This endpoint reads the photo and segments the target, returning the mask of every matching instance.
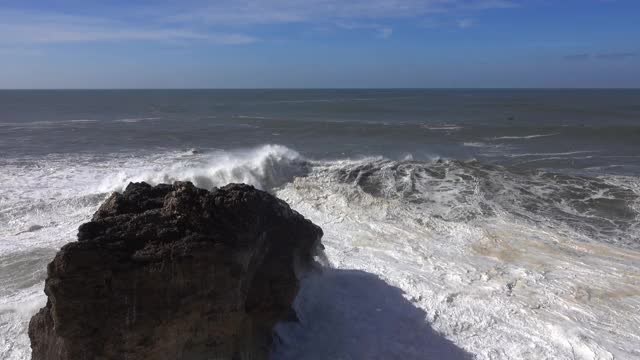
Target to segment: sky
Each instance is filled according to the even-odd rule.
[[[0,0],[0,89],[128,88],[540,88],[640,88],[640,0],[259,0],[235,1],[219,0]]]

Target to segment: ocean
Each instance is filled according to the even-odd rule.
[[[140,90],[0,91],[0,359],[30,359],[27,321],[46,302],[43,287],[47,264],[62,245],[75,239],[77,229],[111,192],[121,190],[132,180],[154,184],[186,179],[206,189],[232,182],[246,182],[276,195],[324,229],[324,272],[306,277],[295,305],[301,322],[278,325],[273,359],[640,359],[640,90],[397,90]]]

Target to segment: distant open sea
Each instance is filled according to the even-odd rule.
[[[118,90],[0,91],[0,359],[30,359],[27,321],[46,299],[42,289],[47,264],[60,246],[74,240],[78,225],[88,220],[109,192],[122,190],[131,180],[158,183],[188,180],[206,189],[232,182],[245,182],[274,193],[325,230],[326,264],[331,269],[366,271],[398,290],[417,312],[390,308],[381,291],[368,291],[366,279],[335,280],[329,268],[326,275],[305,280],[296,303],[300,322],[279,325],[273,359],[448,359],[422,335],[425,324],[478,359],[640,359],[640,90]]]

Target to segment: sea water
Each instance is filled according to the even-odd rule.
[[[273,359],[640,359],[640,91],[626,90],[143,90],[137,91],[0,91],[0,359],[29,359],[28,320],[47,301],[42,289],[47,265],[59,247],[75,239],[77,229],[112,191],[120,191],[132,180],[154,184],[188,179],[204,189],[243,181],[275,194],[323,228],[325,251],[317,257],[324,269],[306,276],[295,304],[300,322],[279,324],[274,338]]]

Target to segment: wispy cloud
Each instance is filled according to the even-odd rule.
[[[168,17],[168,21],[179,22],[200,22],[212,25],[250,25],[343,20],[369,20],[390,19],[404,17],[419,17],[429,14],[438,14],[508,8],[517,6],[516,1],[504,0],[353,0],[269,0],[244,2],[223,0],[184,11]]]
[[[474,21],[471,19],[462,19],[457,21],[457,26],[462,29],[466,29],[471,27],[474,25]]]
[[[591,56],[590,54],[586,53],[578,53],[580,54],[575,54],[565,55],[564,58],[565,60],[576,61],[588,60]]]
[[[388,39],[392,36],[393,32],[393,29],[389,27],[383,27],[378,30],[378,36],[383,39]]]
[[[183,27],[178,27],[133,25],[105,18],[54,13],[14,11],[0,11],[0,44],[36,44],[59,43],[121,41],[204,41],[217,44],[244,44],[256,41],[255,37],[237,33],[223,33],[196,31]]]
[[[638,52],[605,52],[603,53],[593,54],[589,53],[585,53],[573,54],[564,56],[564,59],[574,61],[582,61],[591,59],[604,60],[623,60],[635,58],[638,56]]]
[[[246,44],[258,41],[257,37],[249,34],[261,26],[291,24],[319,25],[345,29],[350,27],[340,25],[346,23],[363,24],[351,28],[369,28],[378,38],[389,39],[395,30],[388,24],[399,19],[422,19],[426,16],[466,16],[457,22],[458,27],[467,28],[473,25],[473,21],[465,17],[478,11],[515,7],[520,0],[279,0],[258,0],[246,1],[224,0],[192,0],[184,2],[167,1],[148,10],[153,16],[138,15],[128,7],[126,13],[116,6],[104,5],[112,11],[92,16],[80,15],[70,12],[65,13],[27,10],[0,10],[0,45],[11,45],[122,41],[207,42],[217,44]]]
[[[597,59],[610,60],[623,60],[627,59],[634,58],[639,54],[635,52],[613,52],[611,53],[601,53],[596,55]]]
[[[0,47],[0,56],[18,56],[22,57],[27,56],[41,56],[45,54],[40,50],[31,48],[19,47],[11,47]]]
[[[370,29],[376,32],[377,37],[383,39],[389,39],[393,34],[393,28],[387,25],[376,23],[363,22],[343,21],[337,21],[334,25],[339,28],[349,30],[366,29]]]

